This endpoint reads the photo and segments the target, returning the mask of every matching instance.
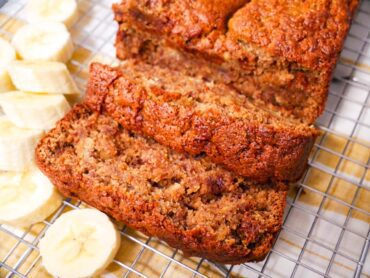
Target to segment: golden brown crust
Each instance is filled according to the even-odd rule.
[[[115,17],[120,26],[116,44],[118,57],[122,59],[129,57],[140,58],[147,62],[152,62],[159,59],[150,59],[142,53],[148,44],[154,44],[154,54],[167,55],[166,50],[159,54],[158,48],[172,48],[181,52],[187,52],[186,56],[193,55],[194,63],[199,59],[210,62],[204,69],[192,68],[181,69],[181,65],[188,63],[186,59],[177,65],[177,69],[191,75],[205,74],[207,66],[212,72],[210,76],[206,74],[206,78],[232,85],[236,89],[254,99],[258,105],[262,104],[286,116],[297,118],[306,123],[313,123],[323,110],[333,69],[349,28],[351,19],[359,1],[336,0],[304,1],[279,0],[229,1],[184,1],[170,0],[148,1],[125,0],[120,4],[114,5]],[[131,39],[136,41],[136,46],[126,43]],[[168,61],[165,66],[175,67]],[[144,41],[143,37],[151,37]],[[144,36],[140,33],[149,34]]]
[[[174,42],[186,48],[203,51],[209,54],[218,56],[223,60],[225,55],[237,55],[238,59],[243,59],[251,55],[251,50],[238,46],[243,42],[250,44],[273,56],[281,57],[290,62],[294,62],[307,69],[324,70],[334,64],[338,54],[341,50],[343,42],[349,28],[353,13],[359,1],[355,0],[313,0],[303,1],[281,0],[252,0],[216,1],[212,0],[194,1],[161,0],[157,1],[151,1],[123,0],[121,4],[114,5],[117,22],[135,21],[168,37]],[[237,53],[232,53],[237,49],[240,49]]]
[[[288,180],[293,181],[299,179],[305,168],[308,156],[318,132],[313,128],[281,118],[271,113],[255,107],[243,96],[224,86],[206,82],[196,79],[181,76],[163,69],[140,64],[127,63],[120,68],[113,68],[99,64],[92,64],[86,98],[86,103],[93,109],[107,113],[122,124],[126,128],[153,138],[160,143],[182,152],[187,152],[193,155],[206,154],[214,161],[239,174],[263,182],[270,180]]]
[[[315,70],[329,70],[333,68],[336,62],[337,57],[341,50],[344,39],[349,29],[352,15],[349,4],[357,1],[339,0],[311,0],[303,1],[259,0],[250,2],[237,12],[229,22],[229,27],[230,35],[236,39],[242,40],[257,45],[270,53],[274,56],[281,56],[289,61],[293,61],[307,68]]]
[[[271,247],[276,235],[281,228],[287,188],[283,183],[267,184],[256,184],[233,174],[210,162],[205,158],[194,158],[173,151],[151,140],[129,133],[111,118],[92,111],[82,104],[75,107],[41,141],[36,150],[36,160],[39,167],[51,180],[65,196],[76,197],[149,236],[155,236],[166,241],[175,248],[180,248],[188,256],[199,256],[222,263],[234,264],[263,259]]]
[[[271,110],[283,116],[292,117],[308,124],[312,123],[323,111],[327,96],[326,92],[330,77],[324,74],[319,76],[288,66],[282,67],[275,64],[273,60],[261,62],[258,66],[248,62],[248,69],[244,65],[232,63],[220,63],[216,60],[194,53],[179,51],[166,44],[161,36],[135,29],[130,25],[121,23],[116,42],[117,56],[121,59],[133,58],[147,63],[180,72],[186,75],[193,76],[207,80],[212,80],[218,83],[227,84],[231,87],[248,96],[257,105]]]

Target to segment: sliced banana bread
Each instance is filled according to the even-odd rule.
[[[158,142],[180,152],[187,152],[193,155],[200,155],[204,152],[213,161],[238,174],[260,182],[265,182],[269,180],[294,181],[300,178],[305,168],[308,156],[318,132],[315,128],[279,116],[252,105],[244,95],[239,94],[225,85],[217,84],[186,76],[167,69],[129,61],[119,68],[113,68],[99,64],[92,64],[90,71],[90,78],[85,102],[96,111],[102,111],[108,114],[128,129],[153,138]]]
[[[130,133],[110,117],[94,112],[84,105],[77,105],[41,141],[36,150],[36,160],[39,167],[51,180],[65,196],[76,197],[149,236],[159,237],[175,248],[180,248],[188,256],[199,256],[222,263],[236,264],[248,261],[262,260],[270,249],[277,233],[281,227],[287,189],[286,185],[282,183],[257,184],[227,171],[211,162],[206,157],[194,157],[173,151],[149,139]]]
[[[154,1],[140,0],[124,0],[119,4],[114,5],[115,18],[119,25],[116,44],[118,57],[122,59],[132,57],[193,75],[229,84],[255,101],[284,115],[295,117],[303,122],[312,123],[323,111],[332,72],[350,26],[352,16],[359,2],[358,0],[310,0],[304,1],[282,0],[232,0],[228,1],[214,0],[158,0]]]

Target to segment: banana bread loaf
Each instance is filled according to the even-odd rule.
[[[113,68],[99,64],[92,64],[90,70],[90,77],[85,102],[96,111],[101,111],[110,115],[127,129],[152,138],[158,142],[180,152],[187,152],[193,155],[200,155],[204,152],[213,161],[238,174],[260,182],[265,182],[269,180],[294,181],[299,179],[305,168],[310,150],[318,133],[315,128],[279,116],[252,105],[245,96],[237,93],[225,85],[208,82],[155,66],[127,61],[121,68]]]
[[[117,122],[107,116],[94,112],[84,105],[78,105],[43,138],[36,149],[36,160],[39,167],[43,171],[65,196],[76,197],[149,236],[159,237],[175,248],[181,248],[188,256],[199,256],[222,263],[236,264],[248,261],[262,260],[270,249],[277,233],[281,227],[287,189],[286,185],[282,183],[257,184],[227,171],[211,162],[206,157],[194,157],[173,151],[149,139],[133,134],[126,130]]]
[[[121,4],[114,5],[115,18],[119,25],[116,43],[118,58],[137,58],[149,63],[166,67],[210,80],[227,83],[252,99],[259,105],[263,105],[283,115],[293,117],[305,123],[313,123],[322,112],[327,98],[328,87],[335,64],[350,26],[350,22],[359,0],[309,0],[305,1],[285,0],[200,0],[196,1],[186,0],[123,0]]]

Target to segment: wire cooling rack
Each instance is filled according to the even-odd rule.
[[[221,265],[202,259],[184,257],[181,251],[173,249],[158,239],[147,237],[120,224],[122,239],[122,246],[118,256],[102,276],[107,277],[313,277],[369,277],[370,213],[370,83],[370,1],[363,1],[358,11],[332,81],[327,106],[323,116],[317,121],[317,125],[322,131],[322,136],[317,140],[309,161],[309,168],[300,183],[290,191],[283,227],[272,250],[263,262],[244,264],[237,266]],[[81,16],[71,30],[76,46],[76,52],[69,66],[79,87],[84,90],[89,62],[93,60],[103,60],[113,64],[115,51],[113,45],[116,29],[110,7],[114,0],[79,0]],[[42,223],[33,226],[26,230],[20,230],[4,225],[0,225],[0,277],[47,277],[47,273],[43,270],[38,250],[38,242],[50,225],[64,212],[71,209],[77,209],[85,204],[67,199],[54,215]],[[26,19],[25,0],[0,0],[0,35],[10,40],[15,31]],[[319,231],[324,229],[324,236]]]

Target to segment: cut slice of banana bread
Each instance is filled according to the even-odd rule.
[[[224,85],[184,76],[179,72],[173,72],[167,69],[129,61],[119,68],[113,68],[99,64],[92,64],[90,71],[90,78],[85,102],[95,110],[107,113],[128,129],[153,138],[158,142],[180,152],[187,152],[193,155],[198,155],[205,153],[213,161],[238,174],[260,182],[265,182],[269,180],[294,181],[300,178],[305,168],[308,156],[318,132],[315,128],[283,118],[255,106],[250,103],[247,98]]]
[[[182,249],[188,256],[199,256],[222,263],[236,264],[248,261],[262,260],[270,249],[277,233],[281,227],[287,189],[286,185],[282,183],[257,184],[227,171],[211,162],[206,157],[194,157],[173,151],[149,139],[130,133],[110,117],[94,112],[84,105],[77,105],[41,141],[36,150],[36,160],[39,167],[43,171],[65,196],[76,197],[149,236],[155,236],[168,242],[172,247]]]
[[[281,0],[232,0],[228,1],[212,0],[158,0],[154,1],[140,0],[124,0],[119,4],[114,5],[115,18],[119,25],[116,43],[118,57],[122,59],[135,58],[183,72],[187,74],[229,84],[254,100],[257,104],[266,106],[284,115],[293,117],[307,123],[313,123],[322,112],[326,101],[328,88],[334,67],[350,25],[353,14],[359,2],[358,0],[311,0],[303,1]]]

